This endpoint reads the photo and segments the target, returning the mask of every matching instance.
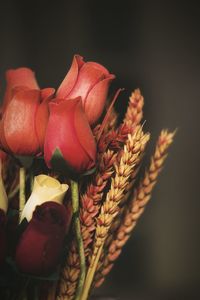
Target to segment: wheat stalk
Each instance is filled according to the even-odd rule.
[[[92,242],[93,238],[93,234],[95,230],[95,218],[99,212],[100,205],[103,197],[103,193],[106,186],[113,173],[114,169],[114,164],[116,160],[116,153],[108,149],[100,158],[99,169],[93,182],[88,186],[86,191],[81,197],[81,205],[80,214],[81,226],[83,238],[85,249],[87,249],[88,245]]]
[[[111,113],[109,117],[106,125],[104,129],[104,132],[110,132],[108,131],[113,130],[113,128],[115,128],[117,123],[118,115],[114,108],[111,111]]]
[[[135,89],[132,93],[129,99],[129,102],[127,110],[125,115],[124,122],[127,125],[131,125],[135,124],[136,125],[140,124],[141,121],[143,116],[143,109],[142,111],[144,104],[144,99],[139,89]]]
[[[125,117],[121,126],[120,126],[118,130],[119,134],[120,137],[124,137],[124,134],[128,132],[133,132],[137,128],[136,126],[140,123],[143,116],[143,111],[142,111],[144,103],[144,99],[142,95],[141,94],[139,89],[136,89],[132,94],[130,98],[129,103]],[[120,207],[118,215],[113,222],[110,229],[110,233],[107,239],[106,240],[105,246],[104,248],[108,247],[111,242],[116,231],[119,228],[121,216],[122,216],[124,211],[124,207],[132,191],[140,166],[144,154],[145,153],[141,152],[140,156],[139,156],[132,174],[131,175],[128,183],[125,189],[124,196],[120,204]],[[102,253],[102,256],[99,262],[97,269],[99,269],[104,259],[103,256],[107,255]],[[112,146],[113,148],[113,144],[117,142],[116,140],[115,140],[111,142],[110,147]],[[119,151],[118,158],[120,158],[121,153]],[[119,137],[118,140],[119,142]]]
[[[115,165],[116,173],[115,177],[112,178],[111,187],[107,194],[105,202],[102,204],[101,208],[100,213],[97,218],[96,230],[94,246],[93,252],[90,264],[86,278],[86,282],[81,300],[86,300],[88,296],[89,291],[97,265],[107,234],[112,223],[114,219],[118,212],[118,206],[123,197],[123,193],[128,182],[130,176],[133,170],[138,157],[149,139],[149,134],[144,134],[140,126],[133,135],[129,135],[126,143],[124,147],[124,151],[120,159],[120,163]]]
[[[141,120],[142,120],[143,114],[144,99],[139,89],[136,89],[131,95],[129,99],[129,102],[127,110],[122,124],[117,129],[113,129],[116,123],[117,118],[116,114],[114,110],[112,110],[112,113],[110,117],[110,121],[107,124],[107,130],[104,130],[104,133],[102,137],[99,142],[99,150],[100,152],[104,152],[107,148],[112,149],[119,149],[125,142],[127,138],[127,135],[134,132],[136,126],[140,124]]]
[[[175,133],[170,133],[169,134],[167,130],[163,130],[161,133],[157,142],[155,151],[153,157],[152,155],[150,166],[143,179],[140,183],[138,187],[135,191],[133,198],[130,203],[127,209],[122,223],[118,230],[115,238],[112,242],[108,250],[108,254],[104,256],[105,259],[103,263],[102,267],[99,271],[96,277],[96,282],[95,286],[98,287],[103,283],[105,277],[110,271],[112,269],[113,263],[119,256],[124,245],[129,238],[133,229],[144,210],[146,205],[150,199],[153,188],[156,182],[165,160],[167,156],[167,152],[168,148],[172,142]]]
[[[139,89],[136,89],[131,95],[129,99],[129,103],[128,106],[122,125],[119,127],[118,132],[118,139],[114,140],[110,142],[110,147],[114,147],[114,143],[115,144],[120,141],[119,140],[119,136],[123,142],[123,140],[124,135],[131,132],[135,131],[136,130],[136,126],[141,122],[143,115],[144,98],[143,97]],[[124,211],[124,206],[126,203],[132,191],[140,166],[141,161],[144,153],[141,153],[136,162],[136,164],[133,173],[132,173],[128,184],[125,189],[124,196],[120,204],[120,208],[118,216],[111,225],[110,232],[112,232],[111,236],[111,233],[106,241],[105,248],[110,244],[110,242],[113,238],[112,236],[115,232],[118,228],[120,224],[120,216],[122,216]],[[118,158],[120,158],[121,153],[119,151]]]
[[[70,251],[70,255],[68,255],[66,262],[66,264],[62,271],[60,278],[59,285],[58,283],[57,295],[56,299],[59,300],[73,300],[74,298],[75,293],[78,280],[80,271],[79,260],[78,252],[77,251],[75,241],[71,243]]]
[[[98,263],[96,272],[97,274],[95,277],[95,281],[99,281],[98,278],[99,278],[99,274],[101,274],[101,269],[106,256],[110,245],[114,238],[115,233],[116,233],[119,228],[125,209],[126,204],[129,197],[131,193],[140,167],[141,161],[144,155],[144,153],[145,147],[138,157],[138,158],[135,162],[135,166],[132,173],[131,174],[129,181],[125,188],[124,193],[124,195],[120,203],[119,211],[116,217],[113,221],[110,228],[109,233],[106,239],[104,247],[104,251],[102,251],[102,253]],[[102,283],[103,281],[105,279],[102,279]]]
[[[85,255],[88,256],[89,252],[89,244],[92,242],[95,229],[95,217],[98,213],[103,194],[104,189],[113,172],[114,164],[116,158],[116,154],[112,151],[108,150],[101,155],[100,159],[98,172],[96,174],[94,181],[88,186],[86,191],[80,198],[81,205],[80,214],[81,229],[83,242],[84,243]],[[58,292],[58,300],[61,295],[67,299],[72,300],[76,291],[76,286],[79,276],[80,271],[79,264],[79,258],[75,243],[73,240],[68,252],[66,263],[61,275],[61,279],[59,283]]]

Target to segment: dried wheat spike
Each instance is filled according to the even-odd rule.
[[[114,108],[113,108],[109,117],[106,125],[104,129],[104,132],[110,132],[108,131],[113,130],[113,128],[115,128],[117,123],[118,115]]]
[[[124,206],[125,208],[128,199],[131,194],[136,178],[137,175],[140,167],[141,161],[144,155],[145,148],[143,148],[143,149],[135,162],[135,166],[127,184],[124,191],[124,195],[120,203],[119,211],[117,216],[113,221],[110,228],[108,237],[107,237],[104,248],[106,249],[110,244],[113,239],[113,235],[115,234],[118,229],[120,225],[121,219],[123,215],[124,211]]]
[[[102,268],[96,276],[96,282],[95,286],[98,287],[103,283],[105,277],[110,271],[112,269],[113,263],[118,257],[120,255],[122,248],[130,236],[132,231],[136,224],[139,218],[143,212],[146,205],[150,199],[152,191],[165,160],[167,156],[167,152],[168,148],[172,142],[175,133],[170,133],[169,134],[167,130],[163,130],[161,133],[157,142],[155,152],[151,159],[150,166],[143,179],[135,191],[133,198],[130,203],[127,209],[124,217],[123,222],[119,228],[115,238],[112,242],[109,248],[108,253],[105,258]]]
[[[86,192],[82,195],[80,201],[81,203],[80,216],[82,235],[85,250],[87,249],[88,245],[92,242],[95,229],[95,218],[99,212],[100,205],[102,200],[104,190],[107,184],[113,173],[114,169],[114,164],[116,160],[116,156],[117,154],[112,151],[108,150],[100,156],[100,159],[98,171],[92,183],[88,185]]]
[[[78,257],[75,241],[72,241],[69,252],[70,252],[70,255],[68,255],[65,267],[64,267],[60,276],[60,280],[58,284],[57,293],[57,300],[73,300],[75,294],[77,282],[79,277],[80,268],[79,267],[79,255]]]
[[[105,153],[101,148],[99,155],[99,169],[95,179],[92,184],[89,185],[85,194],[81,196],[81,205],[80,216],[83,238],[85,249],[87,249],[88,245],[92,242],[93,238],[93,234],[95,230],[95,224],[94,220],[99,212],[101,201],[103,196],[103,192],[106,186],[108,181],[111,177],[113,173],[114,165],[117,157],[119,157],[119,153],[122,147],[126,141],[128,137],[129,132],[130,132],[126,126],[122,124],[119,129],[109,132],[110,137],[112,136],[108,143],[108,139],[104,140],[104,141],[108,149]]]
[[[105,242],[104,249],[100,258],[99,262],[97,266],[97,274],[102,272],[98,271],[102,268],[105,257],[107,255],[107,251],[110,246],[110,245],[113,240],[116,233],[120,226],[121,220],[123,217],[125,211],[125,207],[128,199],[130,195],[138,173],[142,158],[143,159],[145,147],[141,152],[139,156],[135,163],[135,166],[132,173],[131,174],[129,181],[125,188],[124,193],[124,195],[120,203],[119,211],[116,217],[113,221],[110,228],[108,235]],[[96,282],[96,277],[95,280]]]
[[[109,132],[105,132],[100,139],[98,145],[98,151],[100,154],[105,152],[108,149],[115,151],[119,151],[119,150],[123,149],[124,145],[125,144],[127,140],[128,134],[133,134],[135,127],[133,126],[127,126],[126,124],[122,124],[116,129],[110,130]]]
[[[143,116],[143,111],[142,111],[144,104],[144,99],[139,89],[135,89],[133,93],[131,95],[129,99],[129,103],[126,114],[125,113],[124,123],[127,125],[132,125],[132,124],[136,125],[140,124],[141,121]]]
[[[114,109],[115,108],[113,108],[109,117],[105,126],[103,130],[103,135],[104,137],[108,135],[110,131],[114,131],[114,127],[115,128],[117,123],[118,115]],[[98,124],[93,130],[93,134],[96,140],[98,139],[99,132],[101,129],[101,124]]]
[[[136,126],[140,124],[143,114],[144,99],[139,89],[137,89],[131,94],[130,98],[129,103],[125,117],[122,124],[115,130],[113,125],[112,123],[116,124],[117,118],[115,111],[113,109],[111,116],[111,121],[107,123],[107,130],[104,130],[104,133],[102,137],[99,142],[98,148],[99,152],[103,152],[107,149],[115,150],[119,150],[124,144],[127,138],[128,134],[133,133],[135,129]],[[95,130],[98,131],[98,128]]]
[[[99,210],[100,205],[103,195],[103,191],[108,181],[112,175],[114,168],[114,163],[116,159],[116,155],[113,151],[107,150],[100,158],[99,167],[95,177],[92,183],[88,185],[86,192],[80,197],[81,206],[80,213],[80,218],[82,235],[84,246],[85,251],[85,255],[88,256],[89,252],[89,245],[92,241],[95,230],[95,218]],[[79,268],[79,258],[74,241],[73,240],[71,246],[69,249],[67,257],[66,264],[62,272],[60,281],[58,289],[58,293],[59,297],[67,297],[65,299],[70,300],[74,297],[79,276],[80,269]]]
[[[118,212],[118,206],[123,197],[123,194],[127,184],[130,176],[133,171],[136,162],[141,152],[149,139],[149,134],[144,134],[141,127],[139,127],[134,134],[128,136],[128,139],[124,147],[124,150],[119,163],[115,165],[116,173],[115,177],[112,180],[110,189],[107,194],[105,202],[102,204],[99,216],[97,217],[97,221],[95,238],[93,254],[91,260],[91,268],[96,258],[97,254],[104,243],[107,236],[108,231],[111,225],[113,220]]]

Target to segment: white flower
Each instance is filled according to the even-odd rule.
[[[48,201],[53,201],[58,203],[62,203],[64,197],[66,192],[68,189],[68,185],[66,184],[61,184],[59,181],[52,177],[43,174],[35,177],[34,180],[33,189],[31,194],[28,200],[25,205],[21,215],[21,221],[25,218],[29,221],[31,220],[32,216],[33,213],[37,205],[40,205]]]

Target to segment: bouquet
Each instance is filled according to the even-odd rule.
[[[0,299],[11,300],[30,299],[51,300],[87,300],[93,289],[101,285],[112,268],[151,197],[152,192],[167,155],[168,148],[172,142],[175,133],[167,130],[162,130],[155,146],[155,150],[143,175],[139,172],[150,135],[144,128],[143,119],[144,98],[138,88],[131,94],[124,118],[120,122],[114,105],[121,91],[120,88],[109,102],[108,93],[109,87],[115,76],[104,67],[96,62],[85,62],[81,56],[75,55],[69,71],[57,90],[53,88],[40,88],[32,70],[25,68],[7,71],[6,76],[7,83],[1,111],[0,130],[0,275]]]

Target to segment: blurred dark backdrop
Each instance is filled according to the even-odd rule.
[[[124,110],[130,94],[134,88],[139,87],[144,95],[146,127],[152,134],[150,151],[161,129],[167,127],[172,130],[178,127],[178,133],[165,167],[148,208],[136,228],[132,237],[100,293],[108,295],[116,295],[122,300],[127,296],[131,299],[179,299],[193,299],[193,295],[200,295],[200,228],[199,215],[200,209],[199,182],[200,140],[199,135],[200,87],[200,23],[198,6],[189,1],[125,1],[86,0],[77,1],[2,1],[0,5],[0,79],[3,86],[5,69],[27,66],[35,70],[39,82],[42,87],[51,86],[58,86],[68,70],[74,53],[82,54],[86,59],[100,62],[118,77],[114,87],[126,87],[125,92],[120,97],[116,108]]]

